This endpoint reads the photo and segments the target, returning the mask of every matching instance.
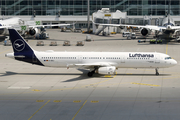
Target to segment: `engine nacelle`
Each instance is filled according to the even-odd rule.
[[[115,74],[116,72],[116,67],[112,66],[108,67],[100,67],[97,72],[100,74],[107,74],[105,75],[110,74]]]
[[[144,29],[141,29],[141,34],[144,36],[148,35],[152,32],[148,29],[146,28],[142,28]]]
[[[38,29],[37,28],[33,28],[29,30],[29,34],[32,36],[38,33]]]
[[[5,31],[4,27],[3,29],[2,27],[0,30],[0,35],[3,35]]]

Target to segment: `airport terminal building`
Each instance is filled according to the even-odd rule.
[[[44,16],[45,15],[56,15],[60,11],[61,16],[62,15],[67,15],[71,16],[73,15],[78,16],[82,16],[87,15],[87,0],[1,0],[0,3],[0,10],[1,10],[0,14],[3,15],[21,15],[19,16],[28,15],[32,15],[34,10],[36,11],[36,15]],[[168,0],[90,0],[90,14],[102,8],[110,8],[110,11],[114,12],[117,10],[119,10],[123,12],[127,12],[127,15],[132,16],[152,15],[159,16],[164,15],[166,10],[168,6]],[[170,0],[171,1],[171,15],[180,15],[180,9],[179,4],[180,6],[180,0]]]
[[[87,16],[88,0],[1,0],[0,3],[0,16],[9,16],[7,17],[18,16],[25,20],[33,20],[31,19],[41,20],[43,24],[44,23],[61,23],[76,22],[80,24],[80,26],[86,27]],[[90,2],[90,15],[91,15],[95,12],[102,9],[103,8],[110,8],[108,9],[112,12],[116,12],[118,10],[122,12],[126,12],[127,13],[127,17],[142,18],[145,16],[151,16],[156,18],[161,17],[165,15],[168,8],[168,0],[89,0]],[[178,17],[180,14],[180,0],[170,0],[171,1],[170,13],[174,18],[175,21],[180,21]],[[33,15],[35,16],[33,19]],[[90,17],[91,21],[92,17]]]

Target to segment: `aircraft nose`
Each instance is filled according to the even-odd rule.
[[[178,64],[177,63],[177,61],[176,60],[172,60],[171,64],[174,65]]]

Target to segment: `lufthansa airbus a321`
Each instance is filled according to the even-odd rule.
[[[9,53],[4,56],[8,57],[13,58],[16,60],[34,64],[43,66],[52,67],[60,67],[67,68],[71,67],[88,69],[89,70],[88,75],[89,77],[93,76],[94,73],[105,74],[115,74],[117,68],[150,68],[155,69],[156,73],[156,75],[159,75],[158,70],[160,68],[166,68],[171,67],[177,64],[176,60],[173,59],[168,55],[162,53],[152,52],[55,52],[51,50],[42,52],[33,50],[19,34],[16,30],[12,29],[9,29],[10,38],[14,52],[15,53]]]

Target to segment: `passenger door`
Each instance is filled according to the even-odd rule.
[[[121,63],[125,63],[125,57],[124,54],[121,58]]]
[[[158,64],[160,63],[160,56],[161,55],[157,54],[155,56],[155,63]]]
[[[78,63],[82,63],[82,56],[78,56]]]

